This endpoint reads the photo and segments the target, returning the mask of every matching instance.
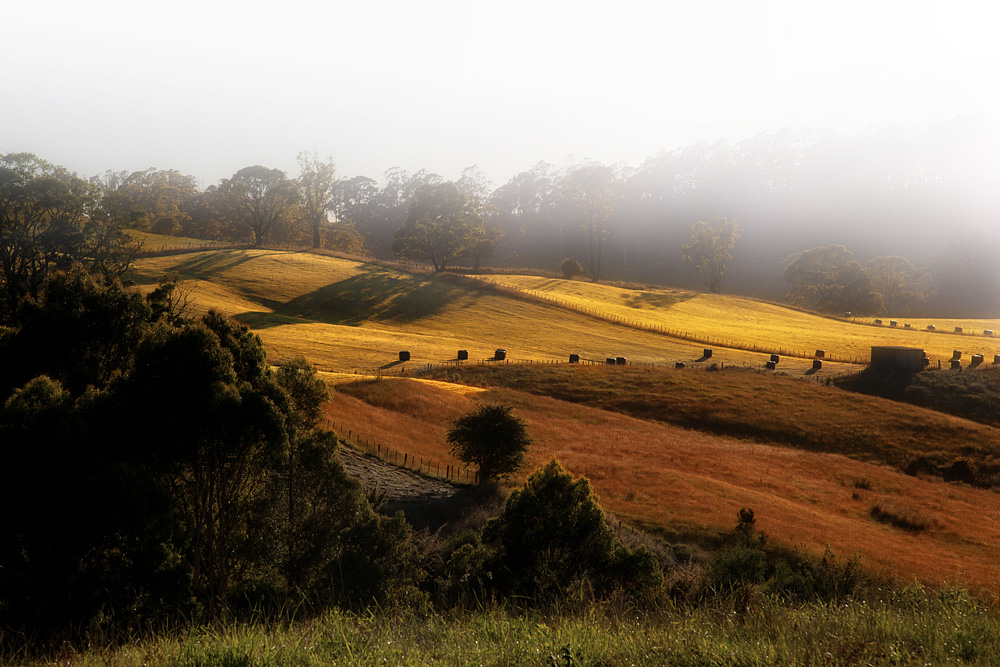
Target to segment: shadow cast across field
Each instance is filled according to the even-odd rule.
[[[251,311],[235,315],[234,319],[250,328],[252,330],[261,330],[281,326],[293,324],[301,324],[308,323],[308,320],[292,317],[271,312],[257,311]]]
[[[210,280],[214,277],[226,271],[256,258],[256,256],[243,249],[236,250],[218,251],[194,257],[176,266],[173,271],[184,277],[188,277],[206,280]]]
[[[668,309],[677,304],[689,300],[697,294],[690,292],[647,292],[643,291],[627,295],[623,297],[624,305],[632,308],[641,309]]]
[[[360,274],[348,279],[330,284],[283,304],[267,304],[285,315],[336,325],[358,325],[366,321],[377,320],[404,323],[416,321],[438,313],[454,300],[469,294],[469,289],[436,279],[403,275],[380,267],[368,267]]]

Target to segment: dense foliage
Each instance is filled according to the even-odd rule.
[[[371,509],[358,483],[347,477],[336,455],[336,435],[316,427],[326,390],[309,365],[296,360],[275,373],[268,367],[260,341],[244,327],[211,312],[198,321],[157,317],[146,299],[115,284],[105,287],[81,271],[51,276],[41,296],[20,311],[21,321],[0,340],[0,356],[16,362],[5,382],[0,425],[0,503],[12,510],[0,540],[0,628],[40,639],[95,627],[125,628],[175,615],[211,618],[244,608],[292,602],[319,609],[333,604],[356,605],[415,598],[418,575],[408,527],[401,518],[381,517]]]

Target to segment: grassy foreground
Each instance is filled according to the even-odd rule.
[[[995,664],[1000,657],[997,610],[960,592],[932,593],[918,587],[888,594],[882,601],[792,605],[754,593],[695,605],[679,603],[648,616],[607,612],[593,607],[577,612],[550,614],[514,614],[503,611],[440,614],[390,613],[354,614],[334,611],[314,620],[285,626],[270,624],[231,625],[220,629],[200,629],[116,648],[95,648],[79,653],[69,650],[45,660],[8,659],[8,664],[101,666],[261,667],[303,665],[643,665],[890,665]]]

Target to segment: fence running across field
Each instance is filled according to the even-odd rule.
[[[489,286],[496,291],[525,300],[556,306],[569,310],[606,322],[705,345],[806,359],[813,359],[816,355],[807,351],[789,350],[714,338],[708,336],[681,331],[662,326],[628,318],[575,304],[544,293],[508,285],[487,277],[469,279]],[[868,364],[867,360],[826,355],[824,361],[859,364]]]
[[[387,463],[410,470],[419,474],[461,484],[473,484],[478,482],[478,470],[447,464],[442,467],[441,462],[429,458],[425,459],[367,438],[363,438],[344,425],[338,425],[331,421],[327,421],[326,425],[334,430],[340,439],[353,449],[363,452]]]

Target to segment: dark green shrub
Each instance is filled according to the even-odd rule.
[[[801,554],[795,561],[782,560],[776,566],[768,587],[774,591],[787,597],[803,601],[816,599],[834,601],[853,595],[865,579],[858,557],[854,557],[842,562],[837,559],[828,544],[821,559]]]
[[[655,559],[645,548],[630,550],[616,539],[587,480],[583,478],[575,480],[554,460],[530,476],[524,487],[511,495],[502,514],[487,524],[483,532],[483,543],[490,551],[487,567],[494,585],[501,593],[523,595],[536,600],[560,598],[571,590],[590,590],[600,598],[614,591],[643,596],[657,593],[662,585],[662,575]]]
[[[560,263],[559,267],[560,271],[567,280],[571,280],[577,276],[584,274],[584,268],[577,259],[567,258]]]

